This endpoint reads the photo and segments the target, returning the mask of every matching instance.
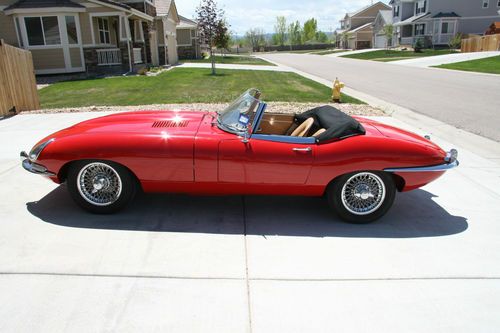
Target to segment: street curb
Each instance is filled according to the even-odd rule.
[[[343,91],[352,97],[362,100],[371,106],[376,107],[382,110],[389,116],[402,121],[427,133],[427,134],[436,136],[473,152],[478,155],[495,163],[500,164],[500,143],[495,141],[469,132],[400,106],[361,92],[346,86]],[[316,76],[293,68],[265,58],[262,59],[285,68],[288,68],[295,73],[331,88],[333,84],[331,81]]]

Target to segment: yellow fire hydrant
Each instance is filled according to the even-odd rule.
[[[342,81],[341,83],[337,77],[333,84],[332,94],[332,98],[333,102],[337,103],[341,103],[341,89],[345,87],[345,85]]]

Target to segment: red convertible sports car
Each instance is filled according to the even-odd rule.
[[[23,167],[28,171],[48,177],[57,183],[65,182],[72,197],[80,206],[94,213],[112,213],[124,208],[134,197],[137,191],[185,193],[203,195],[277,195],[326,196],[329,203],[338,216],[347,222],[364,223],[373,221],[384,215],[392,205],[397,191],[409,191],[423,186],[443,175],[445,171],[458,166],[456,149],[446,152],[426,138],[361,117],[351,117],[330,106],[324,106],[296,115],[265,112],[267,104],[260,100],[260,91],[251,88],[221,112],[144,111],[115,114],[83,122],[53,134],[37,143],[30,153],[21,152]]]

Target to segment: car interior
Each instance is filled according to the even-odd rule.
[[[259,127],[256,131],[256,134],[273,135],[278,135],[298,137],[316,137],[325,132],[327,130],[323,128],[315,131],[311,131],[314,123],[314,118],[310,117],[298,125],[295,121],[295,115],[291,114],[269,113],[266,112],[263,116]]]

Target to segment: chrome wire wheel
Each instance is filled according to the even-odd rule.
[[[384,202],[386,194],[386,189],[384,183],[380,177],[375,174],[367,172],[361,172],[363,173],[358,173],[349,178],[344,184],[341,193],[341,199],[344,206],[350,213],[357,215],[365,215],[372,214],[380,208]]]
[[[122,191],[122,181],[118,173],[114,168],[107,164],[98,162],[94,162],[86,165],[79,171],[76,181],[78,190],[83,199],[95,206],[109,206],[118,200]]]

